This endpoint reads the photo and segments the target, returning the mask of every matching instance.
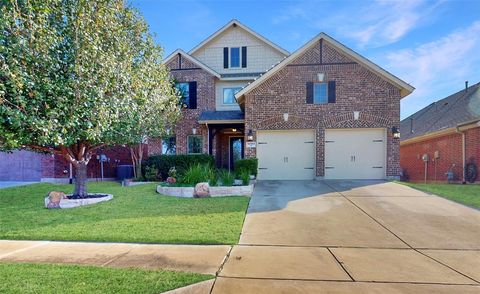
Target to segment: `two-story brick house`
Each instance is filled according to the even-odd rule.
[[[218,166],[232,168],[236,159],[256,156],[259,160],[259,179],[301,179],[328,178],[372,179],[397,178],[399,174],[399,140],[395,138],[398,133],[400,112],[400,99],[411,93],[414,88],[325,34],[320,34],[292,54],[284,50],[237,21],[233,20],[187,53],[179,49],[166,58],[165,62],[183,93],[187,93],[183,118],[175,130],[175,139],[163,143],[163,152],[176,149],[176,153],[208,153],[214,155]]]

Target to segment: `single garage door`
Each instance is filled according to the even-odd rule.
[[[0,181],[40,181],[42,175],[41,162],[43,155],[38,153],[27,151],[22,150],[20,151],[14,151],[10,153],[0,152]]]
[[[325,132],[325,178],[330,179],[385,179],[386,155],[386,129],[327,129]]]
[[[310,180],[314,178],[315,170],[315,134],[314,130],[291,130],[285,131],[257,131],[257,155],[259,162],[259,170],[258,179],[263,180]]]

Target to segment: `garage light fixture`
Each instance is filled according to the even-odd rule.
[[[400,139],[400,132],[398,128],[396,127],[392,127],[392,135],[394,139]]]
[[[284,113],[283,116],[284,121],[287,122],[289,117],[289,114],[288,113]]]
[[[253,132],[250,128],[248,131],[247,137],[247,141],[253,141]]]
[[[192,132],[194,136],[195,135],[197,134],[197,129],[196,128],[192,128]]]

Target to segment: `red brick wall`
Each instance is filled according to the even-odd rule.
[[[174,58],[166,65],[171,71],[171,75],[179,82],[197,82],[197,109],[182,109],[182,118],[177,124],[175,129],[177,154],[183,154],[187,153],[187,137],[193,134],[192,128],[196,128],[197,135],[202,135],[204,145],[203,152],[208,154],[208,132],[206,126],[198,124],[198,119],[201,112],[205,110],[215,110],[215,81],[216,77],[201,69],[195,64],[181,57],[181,68],[179,65],[179,58]]]
[[[324,176],[324,129],[329,128],[390,128],[394,126],[399,127],[400,107],[400,93],[399,89],[358,63],[339,52],[322,40],[314,45],[290,64],[265,81],[245,97],[245,106],[246,134],[250,128],[255,134],[256,130],[273,129],[315,129],[317,141],[316,159],[317,163],[316,176]],[[320,105],[306,104],[306,82],[317,82],[317,73],[325,73],[325,81],[336,81],[336,103]],[[395,177],[399,175],[399,141],[392,139],[390,130],[388,131],[387,150],[387,177]],[[246,149],[246,156],[255,156],[255,149]],[[359,120],[354,120],[353,111],[360,111]],[[289,113],[289,122],[283,122],[283,113]]]
[[[427,181],[431,182],[435,181],[446,182],[448,177],[444,174],[454,165],[453,170],[456,181],[462,181],[463,172],[462,145],[462,135],[458,133],[454,133],[439,137],[428,139],[423,141],[400,146],[400,164],[409,181],[416,182],[420,182],[425,180],[425,164],[421,159],[423,154],[428,154],[429,158],[427,166]],[[479,166],[480,152],[480,128],[468,129],[465,134],[466,152],[466,162],[473,162]],[[438,150],[439,158],[435,159],[434,153]]]

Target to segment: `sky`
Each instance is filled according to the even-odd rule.
[[[236,19],[288,51],[293,52],[319,33],[324,32],[413,86],[417,89],[401,101],[401,118],[403,119],[433,102],[463,89],[467,80],[471,85],[480,82],[480,0],[450,0],[428,1],[420,0],[334,1],[302,0],[298,1],[228,0],[130,0],[132,5],[140,10],[155,35],[156,40],[164,49],[166,56],[178,48],[188,51],[212,34],[232,19]]]

